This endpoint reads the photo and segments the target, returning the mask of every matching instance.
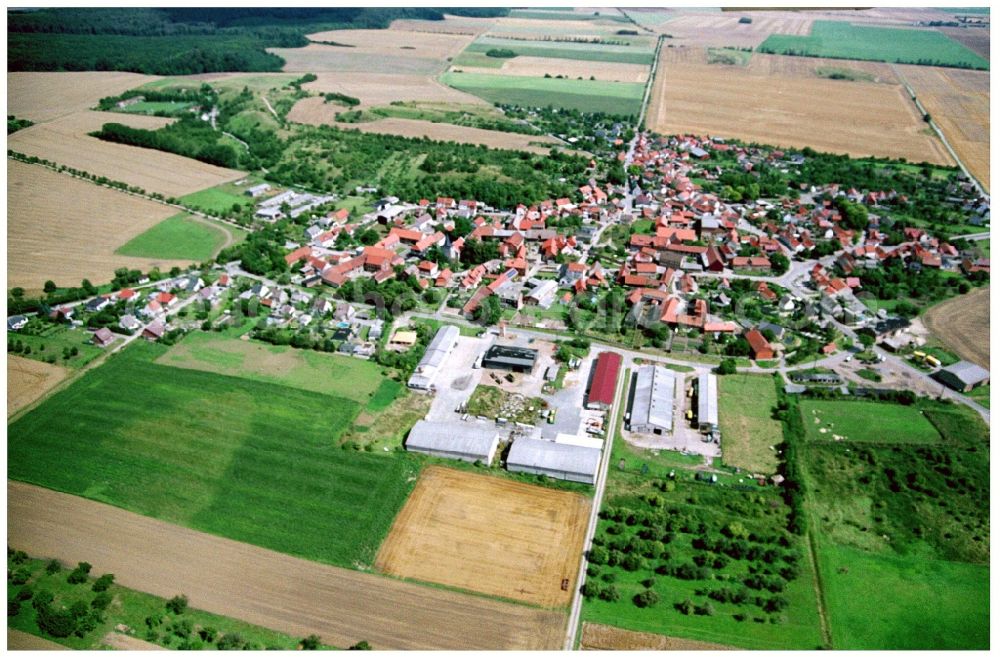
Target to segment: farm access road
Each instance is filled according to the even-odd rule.
[[[114,573],[119,584],[165,598],[184,593],[193,607],[301,637],[316,633],[328,644],[346,647],[365,639],[376,649],[525,650],[557,649],[561,644],[567,618],[564,613],[511,604],[316,563],[163,522],[104,504],[23,483],[8,481],[8,543],[37,557],[56,558],[68,563],[90,561],[96,573]]]

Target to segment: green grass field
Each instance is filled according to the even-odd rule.
[[[888,403],[878,403],[862,401],[839,401],[802,399],[799,405],[808,440],[827,442],[834,442],[834,435],[844,436],[846,442],[912,443],[941,443],[941,436],[919,408]]]
[[[214,213],[228,212],[235,204],[241,207],[252,205],[253,200],[227,188],[232,188],[231,183],[223,186],[210,188],[186,195],[179,199],[182,204],[204,211]]]
[[[161,102],[157,101],[142,101],[128,106],[117,111],[136,114],[153,114],[158,112],[167,113],[171,115],[180,114],[193,105],[193,103],[187,102],[165,101]]]
[[[863,26],[837,21],[815,21],[809,36],[784,35],[772,34],[758,48],[759,52],[845,59],[852,59],[962,67],[989,70],[989,62],[961,44],[934,30],[917,30]]]
[[[989,567],[941,560],[915,555],[872,554],[859,549],[820,539],[818,543],[820,566],[835,650],[929,650],[985,650],[989,648]]]
[[[545,41],[506,39],[485,36],[477,39],[464,50],[463,54],[482,54],[493,48],[509,49],[521,56],[543,57],[584,61],[593,61],[651,65],[655,42],[636,41],[633,45],[603,45],[564,41]]]
[[[188,335],[156,360],[157,364],[205,371],[326,394],[351,400],[359,405],[391,403],[401,387],[398,383],[385,378],[381,367],[369,361],[334,354],[235,339],[213,333],[195,332]]]
[[[114,584],[107,591],[113,601],[104,612],[102,621],[96,628],[80,637],[75,635],[59,638],[49,635],[38,627],[36,610],[32,607],[32,600],[21,601],[19,612],[13,615],[8,614],[8,627],[41,637],[76,650],[106,650],[102,639],[118,625],[123,624],[135,629],[137,637],[168,648],[214,649],[214,642],[204,642],[193,632],[185,639],[167,629],[176,621],[189,620],[195,628],[214,628],[218,637],[228,633],[239,634],[250,648],[263,649],[267,647],[294,651],[302,637],[294,637],[241,621],[189,607],[181,616],[167,611],[165,599]],[[47,561],[38,558],[17,564],[8,556],[8,571],[27,571],[31,576],[24,585],[14,585],[8,581],[7,594],[9,604],[24,589],[51,592],[55,597],[55,604],[69,608],[74,602],[82,601],[88,605],[98,595],[91,590],[94,580],[105,573],[93,571],[88,582],[74,585],[67,582],[69,568],[55,573],[48,573],[45,568]],[[165,620],[157,628],[148,628],[144,619],[158,615]]]
[[[460,73],[445,73],[440,78],[442,82],[457,89],[474,94],[490,102],[539,107],[552,106],[588,112],[603,112],[615,114],[638,114],[645,85],[634,83],[620,83],[597,81]]]
[[[24,345],[31,347],[31,354],[11,352],[15,355],[41,361],[52,355],[56,356],[55,364],[75,369],[83,367],[102,354],[105,350],[93,344],[93,334],[83,329],[70,328],[66,325],[56,325],[33,317],[26,328],[16,333],[12,332],[8,333],[8,343],[19,341]],[[63,350],[77,347],[77,355],[67,359],[63,357]]]
[[[235,237],[235,241],[241,241],[247,233],[233,227],[212,224],[208,224],[207,220],[197,219],[185,213],[180,213],[164,220],[137,236],[116,250],[116,254],[136,257],[190,260],[201,262],[211,260],[227,241],[227,232]]]
[[[346,567],[369,564],[416,479],[420,461],[401,453],[378,455],[336,448],[337,439],[358,413],[359,405],[351,400],[264,382],[154,364],[167,348],[139,342],[53,396],[8,427],[8,477],[90,498],[185,526],[299,556]]]
[[[736,374],[719,377],[719,414],[723,460],[728,465],[756,473],[769,474],[776,470],[778,462],[776,451],[771,448],[783,441],[781,424],[772,418],[772,409],[778,404],[774,381],[771,376]]]

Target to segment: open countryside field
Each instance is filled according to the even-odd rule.
[[[989,570],[987,566],[888,553],[875,555],[853,547],[840,545],[820,538],[819,558],[827,605],[830,613],[834,647],[839,650],[873,650],[891,648],[895,650],[939,649],[944,650],[985,650],[990,644],[989,629]]]
[[[544,107],[549,105],[586,112],[600,112],[639,115],[644,87],[641,83],[616,83],[599,81],[458,73],[445,73],[440,77],[443,82],[453,87],[481,97],[492,103],[506,103],[534,107]]]
[[[52,556],[68,563],[88,560],[98,572],[114,572],[118,584],[167,598],[184,592],[193,607],[301,637],[316,633],[329,645],[348,646],[365,639],[376,649],[466,649],[555,649],[560,647],[566,621],[563,614],[509,604],[319,564],[169,524],[92,501],[20,483],[8,482],[8,527],[10,543],[33,554]]]
[[[770,474],[776,470],[778,459],[774,446],[782,442],[783,437],[781,424],[772,418],[772,413],[777,404],[777,397],[774,380],[770,376],[760,375],[736,374],[719,377],[719,402],[721,441],[723,460],[727,465],[741,468],[751,473]]]
[[[915,91],[917,97],[942,131],[948,141],[971,172],[988,190],[990,181],[990,76],[988,72],[924,66],[898,66],[897,70]]]
[[[791,75],[783,75],[775,69],[785,57],[768,58],[765,65],[754,65],[760,55],[755,52],[747,68],[692,63],[691,49],[663,49],[651,96],[646,124],[650,129],[664,134],[689,133],[726,137],[779,146],[811,147],[817,150],[861,156],[903,157],[911,161],[949,165],[953,164],[942,143],[925,132],[926,126],[902,85],[823,79],[805,75],[800,64],[794,64]],[[813,66],[856,67],[856,63],[811,59],[806,60]]]
[[[199,262],[205,262],[215,257],[219,251],[245,238],[246,232],[234,227],[184,213],[180,213],[162,221],[131,240],[115,251],[120,255],[150,258],[161,258],[184,259]]]
[[[162,258],[137,258],[114,254],[119,246],[177,212],[172,208],[36,166],[8,159],[8,261],[7,265],[8,285],[22,287],[28,290],[40,290],[48,279],[64,286],[77,285],[85,277],[97,284],[111,280],[114,270],[121,267],[146,271],[156,266],[166,271],[173,266],[186,266],[191,260],[173,260]]]
[[[68,370],[60,366],[18,356],[7,354],[7,416],[9,417],[21,409],[39,398],[53,388],[69,374]]]
[[[268,48],[267,51],[281,57],[286,61],[283,71],[300,73],[337,71],[346,72],[366,72],[388,74],[433,74],[443,70],[446,64],[444,60],[411,56],[408,50],[397,49],[394,54],[376,54],[369,52],[356,52],[357,48],[348,48],[313,43],[302,48]]]
[[[733,648],[724,645],[671,637],[655,634],[626,630],[610,626],[591,623],[583,623],[580,644],[582,650],[603,650],[684,651],[707,650],[732,650]]]
[[[485,18],[458,16],[446,14],[443,21],[435,21],[415,19],[397,19],[391,23],[389,29],[394,31],[450,34],[463,35],[461,34],[477,35],[490,29],[496,23],[497,18]]]
[[[36,122],[43,122],[85,110],[95,106],[101,97],[113,96],[156,79],[155,77],[125,72],[9,72],[7,76],[7,113]]]
[[[383,377],[381,367],[369,361],[332,354],[225,337],[218,334],[198,332],[187,336],[156,359],[157,364],[216,373],[322,393],[351,400],[361,405],[366,405],[384,382],[392,383],[398,391],[400,385]]]
[[[117,122],[134,127],[153,128],[164,125],[172,119],[120,113],[80,112],[42,124],[38,124],[17,132],[8,138],[9,149],[142,188],[148,192],[158,192],[167,196],[179,196],[242,177],[244,173],[211,165],[189,158],[160,151],[107,142],[91,137],[86,133],[99,129],[104,122]]]
[[[391,575],[448,585],[549,607],[568,606],[572,596],[586,529],[589,500],[582,495],[436,466],[426,467],[381,549],[375,564],[377,569]],[[569,590],[561,590],[563,578],[571,581]]]
[[[937,29],[948,37],[962,44],[988,61],[990,57],[990,34],[988,29],[963,28],[955,27],[938,27]]]
[[[807,439],[825,442],[933,443],[941,443],[940,434],[924,416],[920,409],[913,406],[857,401],[814,400],[802,399],[799,404]]]
[[[394,101],[435,102],[461,104],[485,104],[479,97],[450,88],[428,75],[384,74],[353,72],[317,72],[317,80],[302,86],[309,91],[342,93],[358,98],[361,102],[359,109],[381,105],[387,105]],[[302,108],[307,108],[310,114],[316,110],[314,99],[303,99],[296,104],[288,116],[289,120],[305,122]],[[328,104],[331,119],[336,112],[345,110],[341,106]]]
[[[463,51],[463,56],[470,53],[485,53],[492,49],[511,50],[519,56],[571,59],[575,60],[645,65],[651,65],[656,42],[649,40],[621,45],[613,44],[595,44],[583,42],[500,38],[486,35],[478,38]],[[455,64],[461,63],[460,58]]]
[[[678,46],[713,46],[756,47],[773,34],[798,35],[808,34],[814,18],[808,13],[781,11],[753,12],[700,12],[678,13],[667,22],[651,27],[659,33],[669,34],[673,37],[664,43],[664,48],[671,44]],[[738,21],[744,16],[749,16],[753,19],[751,24],[742,24]]]
[[[560,141],[547,135],[528,135],[419,120],[400,118],[387,118],[376,121],[357,123],[333,123],[344,129],[370,133],[398,135],[405,137],[425,137],[436,140],[483,145],[492,148],[522,150],[546,155],[553,147],[564,145]]]
[[[405,454],[375,455],[336,448],[337,437],[355,418],[359,405],[348,399],[277,385],[153,363],[167,348],[139,341],[54,395],[8,427],[8,476],[97,500],[174,523],[323,562],[352,567],[369,565],[417,476],[419,464]]]
[[[469,66],[458,67],[467,73],[490,73],[499,75],[532,76],[542,77],[547,74],[553,77],[560,75],[573,79],[580,77],[587,79],[593,78],[604,81],[619,82],[646,83],[650,68],[646,65],[605,62],[585,62],[577,60],[523,56],[510,59],[501,59],[502,64],[499,68],[479,69]]]
[[[70,650],[70,649],[52,641],[17,630],[12,629],[8,627],[7,632],[7,642],[8,650],[31,651]]]
[[[865,26],[836,21],[815,21],[808,36],[772,35],[758,47],[760,51],[769,53],[807,56],[956,66],[989,70],[989,62],[966,47],[934,29],[908,29]]]
[[[389,56],[398,55],[444,61],[457,55],[473,40],[469,35],[405,31],[397,28],[390,32],[386,30],[335,30],[306,35],[312,41],[342,44],[338,48],[354,53]]]
[[[989,332],[990,316],[989,287],[974,290],[965,295],[955,297],[931,308],[922,316],[923,323],[937,338],[963,358],[988,369],[990,365],[990,355]]]

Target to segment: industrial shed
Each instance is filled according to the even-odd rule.
[[[457,327],[449,325],[440,328],[427,348],[423,357],[408,382],[408,387],[418,389],[427,390],[431,389],[438,371],[448,355],[457,343],[460,332]]]
[[[601,456],[601,449],[529,438],[518,438],[513,444],[507,456],[507,469],[511,471],[545,475],[554,478],[590,484],[595,484]]]
[[[718,431],[718,403],[717,380],[716,375],[709,373],[702,373],[698,379],[698,420],[699,430],[703,433],[713,433]]]
[[[536,362],[538,354],[537,350],[511,346],[493,345],[486,352],[482,361],[482,367],[490,369],[502,369],[522,373],[531,372]]]
[[[674,372],[661,366],[649,365],[640,368],[636,373],[629,423],[630,431],[660,435],[668,432],[672,432],[676,389],[678,378]]]
[[[612,352],[602,352],[598,357],[594,368],[586,405],[588,409],[607,409],[613,406],[619,371],[623,359],[619,354]]]
[[[961,360],[947,367],[943,368],[935,374],[935,378],[952,389],[962,392],[970,392],[973,388],[989,383],[989,371],[975,364],[968,361]]]
[[[494,428],[484,425],[454,422],[431,422],[420,419],[411,430],[406,442],[406,450],[439,457],[472,462],[479,461],[488,464],[492,461],[499,444],[499,432]]]

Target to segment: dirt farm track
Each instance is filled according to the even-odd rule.
[[[514,605],[319,564],[173,525],[110,506],[23,483],[8,481],[8,543],[35,556],[68,562],[89,561],[97,573],[114,572],[118,584],[163,597],[186,593],[192,607],[235,618],[297,636],[320,635],[326,643],[345,647],[364,639],[377,649],[505,649],[526,650],[557,649],[563,639],[566,621],[564,614]]]

